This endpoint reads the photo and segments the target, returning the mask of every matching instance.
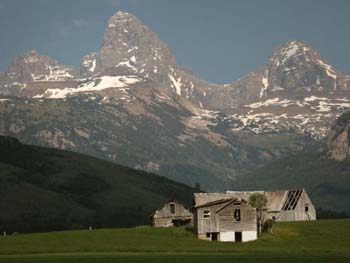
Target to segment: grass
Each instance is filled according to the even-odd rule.
[[[231,243],[200,241],[195,238],[194,234],[182,228],[161,228],[141,227],[126,229],[105,229],[89,231],[68,231],[34,234],[27,234],[3,237],[0,238],[0,262],[126,262],[230,262],[234,261],[247,262],[350,262],[350,220],[322,220],[314,222],[279,223],[274,226],[273,233],[264,234],[257,241],[245,243]]]

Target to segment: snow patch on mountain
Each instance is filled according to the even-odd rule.
[[[93,60],[84,60],[84,61],[82,65],[90,72],[94,72],[96,68],[96,59],[91,59]]]
[[[294,103],[290,100],[286,99],[281,99],[277,97],[276,98],[270,99],[269,99],[265,101],[258,102],[246,105],[245,107],[250,108],[256,109],[256,108],[272,106],[277,106],[286,107],[293,104]]]
[[[127,76],[103,76],[99,78],[95,78],[88,81],[80,85],[76,88],[52,89],[47,89],[44,94],[39,94],[33,97],[36,98],[47,98],[56,99],[65,98],[69,95],[76,93],[96,91],[99,91],[111,88],[115,88],[120,89],[127,87],[130,85],[135,84],[142,81],[140,77],[132,75]]]
[[[253,132],[257,134],[262,133],[276,132],[294,130],[300,133],[306,133],[316,139],[320,139],[325,136],[329,127],[337,117],[341,115],[345,111],[350,109],[350,99],[345,98],[330,98],[324,97],[310,96],[300,100],[284,99],[278,97],[246,105],[241,110],[236,113],[229,115],[228,121],[236,124],[232,127],[232,131],[244,130]],[[236,125],[239,120],[240,125]]]
[[[135,72],[137,72],[137,68],[134,66],[130,64],[130,60],[126,61],[124,61],[117,64],[115,67],[120,67],[120,66],[124,67],[124,66],[131,69]]]
[[[32,76],[33,81],[62,81],[70,79],[72,79],[75,77],[70,73],[70,69],[60,66],[54,66],[46,65],[45,66],[47,71],[48,69],[48,74],[39,74],[31,73],[31,78]]]
[[[39,59],[40,58],[33,56],[29,56],[31,57],[24,58],[25,63],[34,63],[38,61]]]
[[[335,72],[332,67],[328,64],[319,59],[317,61],[319,65],[321,65],[327,72],[327,74],[334,75],[335,73]]]
[[[317,100],[322,101],[326,101],[330,99],[323,97],[312,96],[304,98],[304,101],[308,102],[317,101]]]
[[[175,79],[175,77],[170,74],[168,74],[169,79],[170,79],[172,84],[171,84],[175,90],[178,95],[181,95],[182,88],[182,84],[181,81],[182,77],[177,78],[179,79]]]
[[[262,79],[262,84],[263,86],[260,92],[260,98],[262,98],[266,93],[268,86],[268,69],[267,69],[265,74]]]
[[[136,58],[134,54],[130,59],[130,61],[133,61],[131,62],[136,63]]]
[[[291,42],[289,46],[285,47],[282,51],[281,54],[283,58],[282,60],[282,64],[283,64],[291,57],[296,55],[300,47],[298,42],[294,41],[292,42]]]

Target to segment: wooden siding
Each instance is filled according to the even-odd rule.
[[[256,231],[257,229],[256,213],[256,209],[251,207],[243,202],[241,205],[236,205],[233,203],[227,206],[218,213],[219,221],[219,228],[220,232],[234,231],[235,232],[252,231]],[[236,221],[233,214],[235,209],[240,209],[241,221]]]
[[[153,226],[160,227],[168,227],[173,225],[173,220],[175,220],[192,221],[193,215],[192,213],[181,204],[175,201],[171,201],[167,203],[160,209],[155,211],[152,216],[152,222]],[[175,209],[175,213],[171,213],[171,205],[174,205]]]
[[[173,226],[172,219],[173,218],[153,218],[153,226],[156,227],[168,227]]]
[[[213,206],[197,208],[196,211],[197,224],[196,225],[197,234],[202,235],[200,234],[204,235],[209,232],[219,232],[219,224],[218,219],[216,215],[216,211],[223,205],[211,205]],[[210,213],[210,217],[208,218],[204,218],[204,211],[209,209]]]
[[[257,228],[256,223],[256,210],[247,204],[243,202],[239,204],[230,203],[229,201],[223,203],[214,205],[200,207],[196,209],[195,214],[196,221],[195,222],[195,226],[198,237],[205,237],[206,233],[215,233],[231,231],[256,231]],[[241,209],[241,221],[236,222],[233,215],[235,209]],[[210,211],[210,218],[204,218],[204,211],[206,210]]]

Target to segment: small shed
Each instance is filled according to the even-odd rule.
[[[155,227],[167,227],[176,226],[187,225],[192,223],[193,215],[191,211],[183,206],[183,205],[175,200],[170,200],[172,201],[167,202],[162,208],[152,213],[151,217],[152,221],[152,225]]]
[[[226,197],[221,194],[214,194],[207,193],[205,194],[194,194],[195,209],[194,216],[194,225],[198,239],[214,241],[239,242],[251,241],[257,239],[257,222],[256,209],[249,206],[246,200],[232,197]]]

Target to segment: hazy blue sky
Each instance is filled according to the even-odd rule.
[[[273,48],[293,39],[302,40],[312,45],[320,52],[322,57],[337,68],[346,73],[350,73],[350,1],[346,0],[0,0],[0,70],[5,70],[15,55],[32,48],[37,48],[40,53],[48,54],[62,63],[77,65],[83,56],[91,51],[96,51],[100,48],[107,19],[118,10],[126,11],[134,14],[157,33],[160,38],[167,43],[175,55],[180,65],[189,65],[199,77],[216,83],[226,83],[237,79],[256,69],[267,61],[271,54]]]

